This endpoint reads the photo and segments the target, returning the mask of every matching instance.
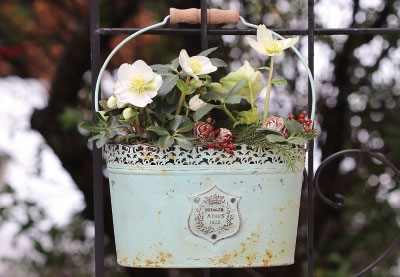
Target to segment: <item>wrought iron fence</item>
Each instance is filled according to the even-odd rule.
[[[326,158],[319,166],[314,173],[314,143],[310,142],[309,149],[308,170],[304,172],[304,186],[307,192],[307,268],[308,276],[314,276],[314,197],[316,196],[328,205],[337,208],[345,206],[346,197],[340,194],[335,194],[335,200],[331,200],[322,193],[319,182],[320,175],[327,165],[337,159],[350,155],[364,155],[380,161],[382,165],[393,170],[395,177],[400,180],[400,171],[385,157],[377,153],[364,150],[352,149],[340,151]],[[308,27],[303,29],[280,29],[279,33],[283,35],[308,35],[308,63],[310,70],[314,72],[314,40],[315,36],[323,35],[327,36],[336,35],[365,35],[388,34],[400,35],[400,28],[343,28],[327,29],[315,28],[314,19],[314,0],[308,0],[307,4],[308,16]],[[94,195],[95,239],[95,276],[100,277],[104,276],[104,224],[103,203],[104,199],[103,188],[102,150],[94,147],[93,152]],[[141,29],[135,28],[100,28],[100,4],[98,0],[90,0],[91,9],[90,13],[91,23],[91,54],[92,84],[96,83],[100,68],[100,36],[123,34],[131,34]],[[148,31],[146,34],[162,35],[195,34],[201,36],[201,47],[204,51],[208,46],[207,38],[211,35],[253,35],[257,32],[253,29],[209,29],[207,23],[207,0],[201,0],[201,23],[198,28],[161,28]],[[390,254],[400,241],[400,232],[389,246],[369,265],[354,276],[362,276],[370,271]],[[256,270],[248,268],[244,270],[252,276],[263,276]],[[203,276],[210,276],[210,269],[203,269]],[[309,91],[309,106],[311,106],[311,95]],[[93,99],[93,103],[99,100]]]

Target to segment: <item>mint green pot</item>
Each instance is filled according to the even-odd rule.
[[[104,146],[110,181],[110,187],[117,256],[118,263],[123,266],[134,267],[189,268],[238,267],[259,267],[288,265],[294,263],[294,258],[302,181],[305,157],[305,150],[301,148],[292,148],[290,158],[296,166],[290,170],[280,157],[270,149],[259,149],[244,145],[239,146],[233,155],[212,149],[194,148],[190,152],[177,147],[168,151],[145,145],[131,145],[111,144]]]

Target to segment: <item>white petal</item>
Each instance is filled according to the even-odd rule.
[[[162,84],[163,83],[162,78],[160,75],[156,74],[154,74],[154,77],[152,81],[151,80],[151,85],[154,90],[157,91],[158,91]]]
[[[299,38],[298,36],[291,38],[282,40],[284,44],[284,49],[286,49],[292,46],[298,42]]]
[[[134,69],[135,73],[141,73],[146,72],[150,69],[152,71],[150,67],[142,60],[139,60],[135,61],[132,65],[132,69]]]
[[[272,41],[273,39],[272,33],[271,31],[267,29],[265,25],[259,25],[257,29],[257,41],[261,43],[261,42],[266,41]]]
[[[263,55],[267,55],[267,51],[266,53],[264,46],[259,43],[253,39],[248,37],[246,37],[246,39],[251,47],[259,53]]]
[[[134,105],[138,107],[144,107],[150,103],[152,102],[152,100],[148,95],[147,93],[143,93],[141,94],[135,94],[135,96]]]
[[[132,75],[132,69],[130,64],[125,63],[121,65],[118,70],[118,81],[121,82],[130,80],[130,79]]]
[[[185,49],[183,49],[180,51],[179,60],[180,65],[185,72],[191,71],[190,67],[189,66],[189,57]]]
[[[155,74],[150,66],[149,66],[144,62],[145,61],[139,60],[132,65],[135,70],[135,75],[139,75],[147,82],[149,82],[153,79]]]

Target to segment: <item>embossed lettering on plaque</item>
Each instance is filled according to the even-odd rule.
[[[189,228],[194,234],[214,243],[222,239],[235,235],[239,229],[240,225],[240,219],[238,209],[238,204],[240,197],[232,195],[223,191],[215,185],[204,192],[189,197],[192,203],[192,209],[188,220]]]

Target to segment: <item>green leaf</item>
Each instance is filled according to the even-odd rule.
[[[282,142],[287,142],[288,140],[282,135],[272,134],[270,134],[266,136],[266,138],[269,142],[274,143],[279,142],[277,143]]]
[[[164,80],[163,78],[163,82],[158,92],[159,95],[164,96],[168,94],[176,85],[178,79],[178,75],[175,75],[171,74],[173,75],[168,75]]]
[[[270,67],[264,66],[257,68],[257,70],[264,70],[269,71],[270,69]]]
[[[188,88],[185,83],[182,79],[178,79],[176,82],[176,84],[179,90],[182,92],[186,94],[186,93],[188,90]]]
[[[247,80],[246,79],[242,79],[234,85],[228,92],[228,96],[231,95],[235,94],[246,84]]]
[[[230,73],[225,77],[220,80],[220,82],[225,91],[228,91],[236,85],[240,80],[245,79],[247,81],[240,89],[236,94],[239,94],[251,104],[255,104],[250,102],[250,93],[252,93],[252,97],[255,101],[259,95],[263,88],[264,88],[263,75],[260,71],[253,69],[249,63],[245,61],[243,66],[236,71]]]
[[[212,47],[214,48],[210,48],[205,50],[198,54],[198,56],[207,56],[211,53],[217,49],[217,47]]]
[[[259,132],[270,134],[273,134],[282,135],[282,133],[276,130],[267,128],[257,128],[256,131]]]
[[[217,67],[227,67],[227,64],[222,60],[218,58],[211,58],[210,60],[213,65]]]
[[[100,133],[94,136],[93,136],[88,139],[89,142],[102,139],[105,138],[107,138],[106,134],[104,131]]]
[[[98,123],[87,122],[80,124],[80,127],[91,132],[101,132],[106,130],[107,128],[107,127],[103,125],[99,125]]]
[[[229,104],[237,104],[241,102],[241,96],[239,95],[230,95],[225,99],[224,103]]]
[[[94,116],[95,120],[104,124],[107,124],[107,120],[103,118],[103,116],[99,113],[101,112],[94,112]]]
[[[179,61],[179,57],[175,58],[175,59],[171,61],[171,65],[174,70],[177,71],[178,66],[180,65]]]
[[[154,132],[158,135],[161,136],[169,135],[169,134],[168,130],[161,126],[148,126],[146,130]]]
[[[169,135],[165,135],[167,136],[163,136],[158,139],[158,145],[160,149],[167,149],[172,146],[174,142],[174,138],[171,136]]]
[[[102,138],[97,140],[96,143],[96,147],[98,148],[102,148],[108,141],[107,137],[105,136]]]
[[[214,91],[209,91],[202,95],[202,99],[203,98],[206,100],[212,100],[221,102],[225,99],[226,95],[226,94],[220,92]]]
[[[300,133],[303,129],[302,125],[297,121],[295,120],[284,120],[285,125],[287,129],[288,130],[290,135],[297,134],[295,133]]]
[[[175,140],[179,146],[183,148],[183,149],[190,150],[193,148],[193,139],[191,139],[185,136],[180,135],[175,137]]]
[[[272,84],[279,85],[286,85],[287,83],[288,82],[284,79],[272,79],[271,82]]]
[[[158,73],[168,73],[173,71],[173,69],[171,65],[169,64],[154,64],[156,65],[151,65],[152,70]]]
[[[170,128],[172,131],[176,131],[184,120],[184,116],[180,115],[175,115],[173,120],[170,123]]]
[[[176,131],[180,133],[184,133],[189,131],[193,129],[194,125],[192,121],[189,118],[185,117],[184,119],[176,130]]]
[[[239,112],[236,113],[236,117],[238,120],[238,121],[234,123],[234,128],[236,125],[243,124],[249,125],[252,124],[257,124],[259,121],[259,114],[256,108],[254,108],[247,111],[243,111]]]
[[[303,145],[307,143],[308,143],[308,139],[307,139],[303,137],[292,137],[294,138],[290,138],[289,137],[288,142],[291,143],[298,145]]]
[[[208,104],[200,108],[195,112],[193,116],[193,120],[197,122],[198,121],[211,111],[213,109],[219,106],[211,104],[210,104]]]

